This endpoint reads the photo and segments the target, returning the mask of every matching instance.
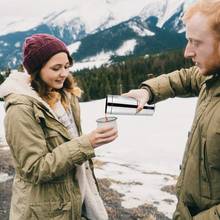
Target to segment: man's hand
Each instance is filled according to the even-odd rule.
[[[145,89],[134,89],[132,90],[131,90],[127,93],[122,94],[122,96],[124,96],[134,98],[136,99],[138,103],[137,112],[141,111],[146,103],[149,101],[149,96],[150,98],[149,92]]]

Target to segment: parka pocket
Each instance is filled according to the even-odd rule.
[[[219,158],[220,152],[220,144],[219,146],[220,140],[220,128],[216,128],[212,129],[214,130],[210,135],[208,139],[207,140],[207,147],[208,145],[207,152],[209,161],[211,166],[215,168],[216,169],[220,170],[220,162]]]
[[[209,179],[211,188],[211,193],[212,199],[219,200],[220,200],[220,158],[219,160],[220,154],[220,132],[219,128],[215,128],[213,133],[209,137],[209,139],[207,139],[206,150],[207,157],[206,160],[207,165],[207,169],[209,173],[210,177]]]
[[[200,190],[201,196],[208,198],[211,198],[211,192],[210,175],[208,163],[207,156],[206,143],[206,139],[204,138],[202,138],[201,159],[200,171],[201,173],[200,186]]]
[[[30,205],[31,215],[31,220],[70,220],[71,218],[71,202],[47,202],[43,203],[35,203]]]
[[[45,133],[45,137],[47,145],[49,151],[51,151],[58,146],[64,142],[64,141],[60,134],[57,132],[56,131],[47,129]]]

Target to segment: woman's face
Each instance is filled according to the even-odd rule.
[[[60,52],[51,57],[48,61],[42,68],[40,72],[41,79],[48,85],[49,89],[61,89],[63,86],[64,82],[67,77],[69,73],[69,69],[70,65],[68,57],[66,53],[64,52]]]

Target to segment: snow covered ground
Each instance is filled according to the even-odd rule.
[[[179,165],[181,161],[187,137],[192,121],[195,107],[196,99],[192,98],[185,99],[175,98],[157,104],[154,116],[118,116],[118,124],[119,136],[117,140],[109,144],[96,149],[97,159],[105,162],[101,168],[96,170],[97,177],[102,178],[110,178],[116,181],[110,186],[119,192],[124,194],[122,205],[127,208],[135,207],[144,203],[152,204],[169,217],[171,217],[175,208],[176,200],[175,196],[160,190],[164,186],[174,184],[176,180],[174,176],[179,174]],[[104,116],[104,111],[105,99],[82,103],[81,102],[82,120],[82,124],[84,133],[89,132],[96,127],[96,119]],[[3,103],[0,103],[0,136],[2,140],[4,135],[3,124],[4,111],[3,108]]]
[[[176,197],[160,190],[163,186],[175,184],[176,179],[170,175],[179,175],[179,165],[181,161],[185,145],[187,138],[187,134],[190,129],[193,117],[196,100],[195,98],[182,99],[177,98],[165,101],[157,104],[154,116],[118,116],[118,124],[119,136],[117,140],[112,143],[102,147],[96,150],[97,158],[103,161],[107,162],[102,169],[97,169],[96,173],[98,177],[107,177],[119,181],[110,187],[125,195],[122,205],[127,208],[135,207],[144,203],[149,203],[154,205],[170,218],[175,208],[176,201]],[[99,100],[93,102],[81,103],[82,111],[82,123],[85,133],[97,126],[95,120],[104,115],[104,110],[105,100]],[[138,184],[132,184],[135,180]],[[166,201],[175,201],[170,203]]]
[[[0,143],[5,143],[4,130],[3,122],[5,113],[4,108],[4,103],[2,102],[0,102]]]

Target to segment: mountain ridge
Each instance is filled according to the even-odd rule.
[[[107,62],[111,63],[111,57],[120,55],[116,52],[128,41],[134,41],[136,45],[132,44],[128,51],[135,56],[156,53],[174,49],[182,48],[185,44],[184,31],[184,27],[181,21],[181,15],[188,0],[168,0],[164,1],[160,0],[147,2],[142,0],[139,9],[142,9],[134,16],[134,11],[129,14],[132,16],[124,15],[120,16],[129,18],[126,20],[120,20],[118,14],[116,17],[116,11],[120,9],[115,7],[111,12],[109,8],[105,8],[108,12],[107,16],[102,18],[102,12],[97,9],[100,14],[100,20],[93,17],[93,21],[89,23],[85,22],[85,13],[87,9],[83,10],[79,8],[61,9],[57,12],[52,12],[43,18],[39,25],[33,27],[27,30],[18,30],[4,35],[0,35],[0,69],[8,67],[13,68],[17,66],[21,63],[21,47],[25,37],[35,33],[47,33],[52,34],[61,39],[71,48],[74,43],[78,42],[78,48],[74,47],[75,49],[72,54],[77,62],[85,62],[91,59],[96,59],[97,55],[104,53],[108,53],[109,58]],[[113,8],[116,1],[106,1]],[[97,0],[92,1],[97,5]],[[73,11],[75,11],[75,16],[72,16]],[[127,9],[132,5],[126,5]],[[102,8],[106,7],[103,2]],[[82,16],[78,16],[81,12]],[[120,12],[126,14],[127,12]],[[111,23],[115,25],[110,26]],[[128,54],[121,54],[122,56]],[[122,0],[118,2],[124,2]],[[118,15],[118,21],[116,18]]]

